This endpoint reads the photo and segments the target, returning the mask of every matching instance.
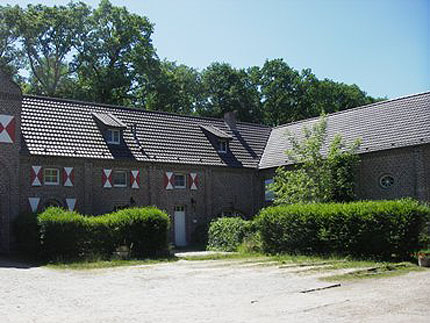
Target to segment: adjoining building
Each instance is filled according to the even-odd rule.
[[[79,211],[85,214],[102,214],[122,207],[154,205],[167,211],[172,220],[171,241],[180,247],[189,244],[198,230],[212,219],[219,216],[238,216],[251,217],[273,197],[265,188],[272,178],[275,168],[289,164],[284,153],[288,146],[285,130],[299,134],[302,127],[316,122],[318,118],[272,128],[256,124],[236,122],[234,113],[227,113],[223,119],[186,116],[108,105],[36,96],[22,95],[20,88],[0,71],[0,252],[9,252],[13,247],[12,221],[21,212],[39,212],[52,205]],[[430,166],[430,92],[378,103],[333,114],[328,117],[328,138],[339,132],[349,141],[359,137],[364,141],[360,148],[361,160],[357,192],[360,199],[390,199],[408,196],[429,201]]]

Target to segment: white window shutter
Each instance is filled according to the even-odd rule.
[[[164,177],[164,187],[166,190],[170,190],[174,188],[174,176],[173,172],[165,172]]]
[[[31,185],[34,186],[41,186],[42,184],[42,167],[40,166],[32,166],[31,171],[30,177],[31,179]]]
[[[103,169],[102,172],[102,187],[105,188],[112,188],[112,169]]]
[[[73,167],[64,167],[63,172],[63,185],[66,187],[73,187],[74,183],[74,171]]]

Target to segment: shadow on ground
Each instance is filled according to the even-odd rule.
[[[24,259],[18,256],[10,256],[0,255],[0,268],[9,268],[24,269],[28,269],[36,267],[39,267],[43,265],[41,262],[33,261],[35,260]]]

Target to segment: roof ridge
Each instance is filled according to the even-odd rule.
[[[144,113],[151,113],[156,114],[167,115],[192,118],[196,119],[212,121],[220,121],[224,122],[223,118],[208,117],[204,116],[185,115],[181,114],[162,111],[157,111],[147,110],[143,108],[129,107],[111,104],[85,101],[73,99],[59,98],[40,95],[25,94],[22,98],[32,98],[49,100],[53,101],[66,102],[89,105],[92,106],[99,106],[103,107],[121,109],[125,110],[136,111]],[[238,124],[258,126],[262,128],[272,128],[269,126],[258,123],[247,122],[237,121]]]
[[[346,113],[357,110],[371,107],[383,104],[406,99],[417,96],[425,95],[426,94],[430,94],[430,91],[424,91],[426,92],[421,92],[407,95],[390,99],[379,101],[356,107],[343,110],[330,113],[326,116],[332,116],[341,114]],[[281,128],[292,125],[307,122],[318,119],[321,117],[319,116],[315,116],[317,117],[313,117],[288,123],[285,123],[272,128],[272,129],[276,129]]]

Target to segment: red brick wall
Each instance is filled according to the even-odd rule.
[[[252,216],[257,208],[254,186],[258,184],[257,170],[233,169],[218,167],[166,164],[152,164],[123,161],[92,160],[73,158],[56,158],[29,156],[22,156],[20,181],[21,185],[21,208],[30,212],[29,197],[40,197],[39,211],[41,211],[46,203],[51,200],[56,200],[66,207],[66,198],[76,198],[76,210],[82,213],[93,214],[100,214],[112,211],[115,206],[130,205],[130,199],[134,200],[136,206],[145,206],[154,205],[166,211],[172,218],[172,233],[174,224],[173,217],[175,207],[180,206],[185,207],[187,236],[188,242],[191,242],[191,236],[196,227],[207,223],[212,219],[220,215],[222,211],[231,209],[238,210],[246,216]],[[57,168],[61,170],[65,167],[74,167],[74,187],[41,185],[37,187],[31,186],[30,175],[32,165]],[[140,170],[140,189],[131,188],[129,181],[126,188],[119,187],[103,188],[102,183],[102,172],[105,168],[125,171]],[[164,172],[175,172],[184,174],[197,173],[199,182],[197,190],[191,190],[188,186],[183,189],[166,190],[164,186]]]
[[[21,148],[21,133],[20,129],[21,119],[21,112],[22,96],[19,87],[14,83],[0,70],[0,114],[14,116],[15,118],[15,139],[14,143],[0,143],[0,252],[9,252],[11,244],[11,224],[13,220],[19,212],[19,187],[18,183],[19,165],[19,152]]]

